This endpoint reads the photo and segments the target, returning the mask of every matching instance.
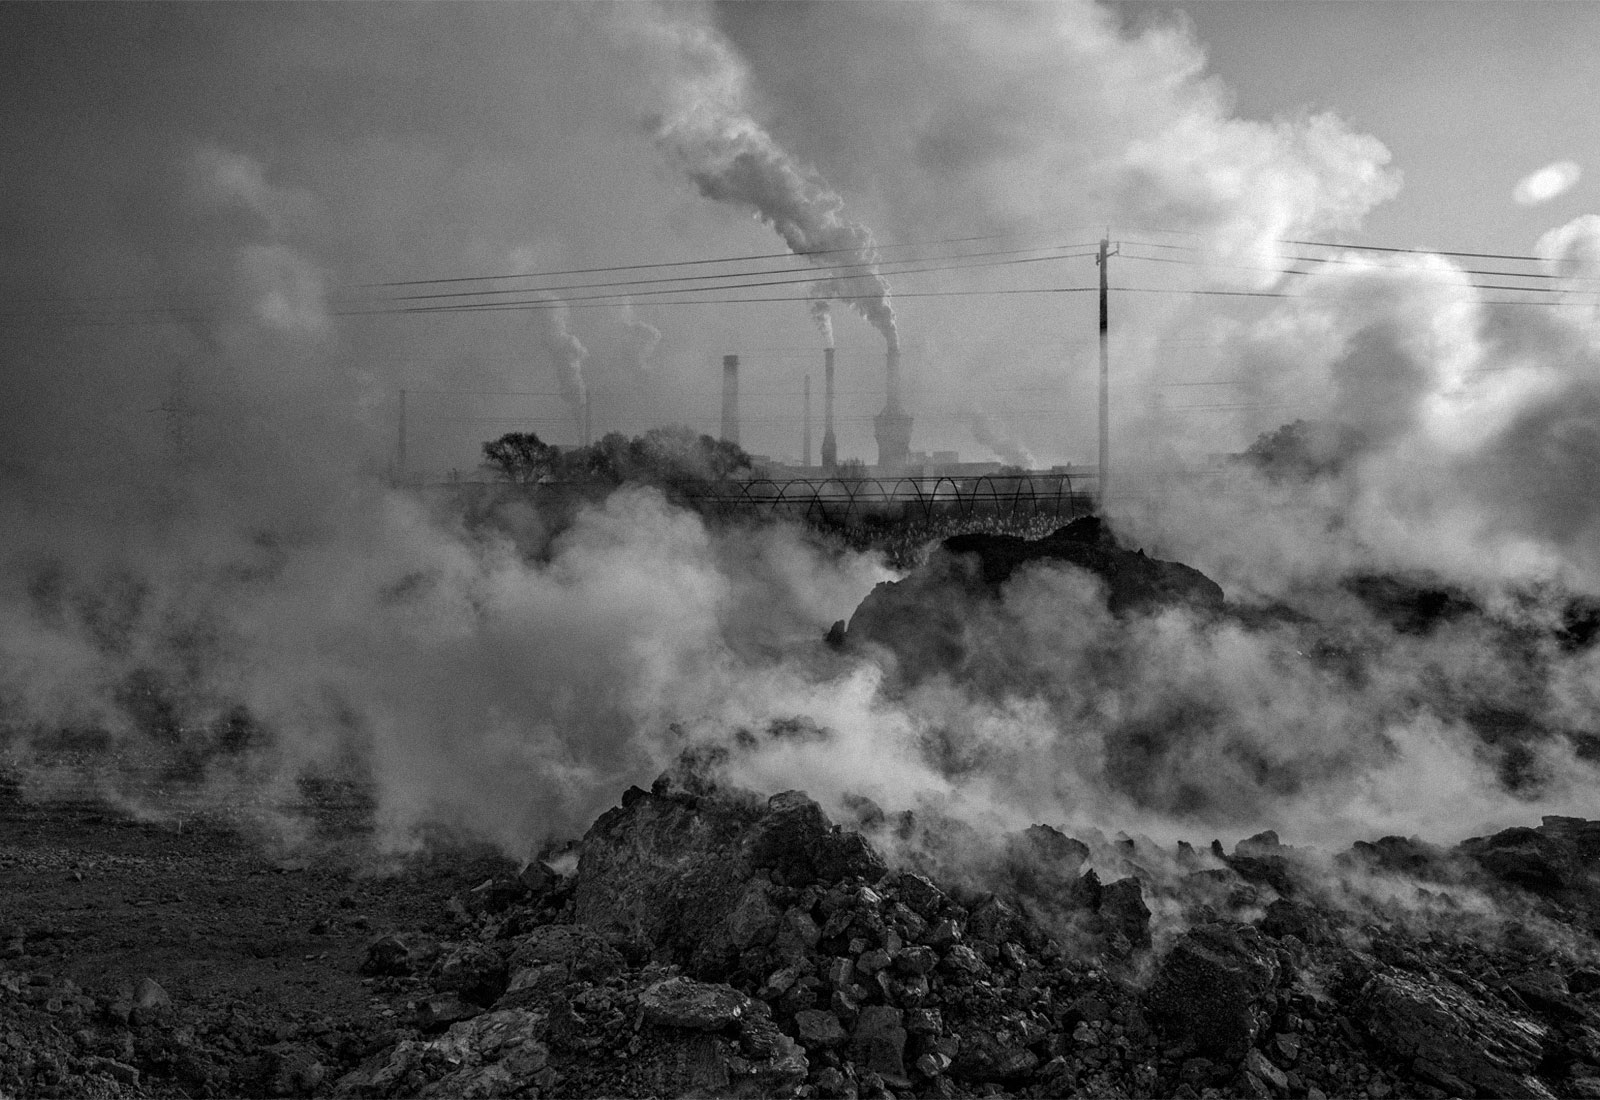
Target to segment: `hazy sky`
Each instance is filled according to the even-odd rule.
[[[592,394],[595,433],[679,420],[715,432],[721,355],[744,356],[744,442],[754,452],[798,456],[801,377],[810,372],[820,416],[820,339],[803,303],[658,305],[665,284],[639,283],[631,312],[577,299],[619,288],[563,290],[573,311],[347,316],[401,290],[363,284],[784,253],[784,241],[736,198],[717,202],[693,181],[695,156],[727,156],[728,125],[755,127],[832,222],[873,231],[890,260],[1091,243],[1105,225],[1115,239],[1199,243],[1230,271],[1114,260],[1113,283],[1156,288],[1262,285],[1277,236],[1530,254],[1539,235],[1595,208],[1600,5],[1567,3],[1252,3],[950,6],[874,3],[693,5],[6,5],[0,8],[5,193],[0,288],[14,307],[0,349],[11,386],[4,461],[36,465],[65,434],[109,430],[157,461],[180,363],[195,446],[253,425],[271,435],[273,417],[315,411],[380,465],[393,453],[399,389],[409,389],[411,463],[430,472],[473,465],[480,440],[524,426],[564,444],[579,438],[569,399],[576,379]],[[891,275],[917,425],[913,447],[1050,462],[1093,458],[1093,295],[1031,292],[1094,284],[1092,260],[1039,261],[1008,266]],[[1119,424],[1164,413],[1197,452],[1236,448],[1293,412],[1235,395],[1199,404],[1253,406],[1171,413],[1203,391],[1174,385],[1227,375],[1233,360],[1221,332],[1259,307],[1234,299],[1126,294],[1113,301]],[[838,303],[840,454],[873,459],[869,417],[881,406],[883,339]],[[1537,205],[1513,201],[1518,180],[1560,161],[1579,169],[1575,185]],[[465,285],[513,290],[732,270],[709,266]],[[280,353],[247,333],[247,321],[293,337]],[[804,297],[807,286],[792,282],[744,294]],[[806,275],[802,261],[758,261],[742,270],[785,268]],[[301,363],[280,391],[276,355]],[[408,288],[454,294],[462,283]]]

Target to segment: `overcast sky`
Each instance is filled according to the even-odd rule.
[[[396,294],[536,288],[733,270],[717,265],[516,281],[375,288],[366,284],[777,254],[788,246],[730,174],[733,154],[756,149],[829,226],[873,233],[888,258],[935,266],[956,252],[1008,251],[1028,264],[888,275],[917,423],[912,447],[1046,464],[1094,456],[1094,295],[1036,291],[1094,285],[1092,259],[1037,262],[1045,246],[1082,254],[1107,226],[1114,240],[1181,246],[1124,251],[1214,265],[1113,260],[1113,317],[1117,419],[1130,436],[1158,420],[1193,453],[1236,448],[1301,411],[1262,393],[1189,386],[1236,373],[1238,331],[1270,305],[1148,292],[1186,287],[1274,289],[1282,237],[1529,255],[1542,234],[1596,208],[1600,5],[1567,3],[1160,3],[948,6],[877,3],[693,5],[0,5],[0,140],[5,166],[0,285],[12,314],[0,342],[8,384],[3,461],[13,470],[62,463],[62,440],[110,437],[137,462],[160,462],[171,445],[171,398],[181,380],[189,445],[337,437],[341,460],[380,465],[393,457],[398,391],[409,388],[410,462],[429,473],[473,466],[481,440],[524,426],[562,444],[578,440],[575,387],[590,393],[595,434],[674,421],[715,432],[721,355],[743,356],[747,448],[798,458],[802,377],[809,372],[820,416],[821,336],[804,302],[670,305],[641,282],[629,309],[582,297],[618,288],[559,290],[573,310],[351,315],[418,304],[377,301]],[[884,333],[836,302],[842,456],[874,457],[869,417],[882,406]],[[817,270],[802,261],[759,261],[741,270],[793,269],[790,281]],[[791,281],[743,294],[805,298],[809,286]]]

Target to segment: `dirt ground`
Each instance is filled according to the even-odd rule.
[[[364,977],[359,971],[369,943],[387,932],[444,934],[453,926],[449,899],[507,865],[486,852],[457,847],[421,857],[379,859],[371,852],[360,799],[329,797],[314,807],[316,841],[287,858],[275,855],[244,817],[212,812],[144,822],[95,798],[35,798],[14,771],[0,779],[0,1096],[157,1095],[207,1096],[328,1093],[339,1075],[404,1027],[408,1014],[407,979]]]

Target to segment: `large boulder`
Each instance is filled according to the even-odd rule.
[[[642,943],[658,961],[681,965],[696,977],[721,978],[733,971],[743,953],[789,943],[803,947],[816,933],[796,916],[787,917],[772,898],[780,889],[854,878],[876,880],[887,871],[884,861],[860,835],[834,826],[817,804],[800,792],[783,792],[764,802],[740,793],[684,794],[662,783],[653,793],[634,788],[618,806],[600,817],[583,839],[574,890],[574,914],[577,924]]]
[[[1279,981],[1279,964],[1271,943],[1252,927],[1224,922],[1198,925],[1179,938],[1162,960],[1146,998],[1150,1017],[1165,1035],[1200,1055],[1226,1062],[1236,1062],[1244,1057],[1271,1015],[1270,996]]]
[[[1372,1039],[1391,1054],[1409,1064],[1416,1076],[1458,1095],[1549,1097],[1550,1093],[1533,1075],[1539,1066],[1547,1032],[1544,1026],[1471,994],[1447,980],[1388,970],[1373,974],[1358,995],[1358,1014]]]

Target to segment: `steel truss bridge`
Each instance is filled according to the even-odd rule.
[[[683,494],[685,501],[712,512],[762,512],[835,523],[850,523],[868,519],[909,521],[982,516],[1067,518],[1094,513],[1094,478],[1060,473],[1022,473],[960,476],[878,476],[782,479],[756,478],[716,482]]]

